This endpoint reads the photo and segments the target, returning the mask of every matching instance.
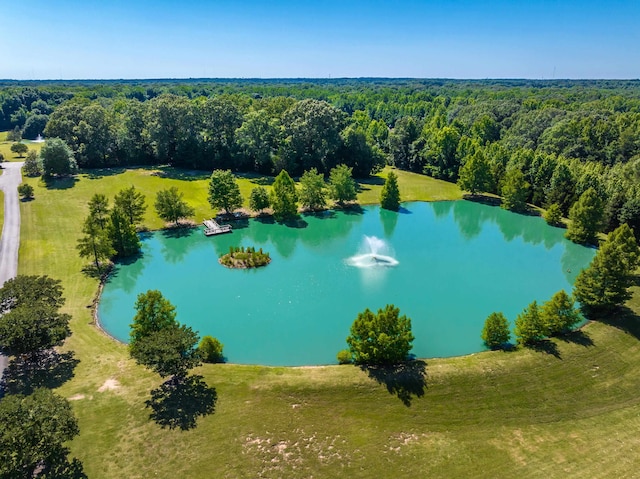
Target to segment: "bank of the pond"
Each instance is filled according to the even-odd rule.
[[[428,203],[405,203],[399,214],[368,205],[359,212],[327,211],[321,214],[302,216],[300,222],[292,226],[277,225],[264,218],[252,220],[228,235],[206,238],[199,229],[155,232],[143,240],[143,255],[131,264],[117,265],[105,288],[98,308],[102,326],[120,341],[127,341],[136,295],[149,289],[158,289],[177,307],[178,319],[203,334],[215,336],[225,344],[225,354],[233,363],[298,366],[335,363],[335,353],[344,347],[351,323],[364,308],[376,309],[392,302],[412,319],[415,339],[413,353],[419,357],[450,357],[484,350],[479,334],[487,314],[500,310],[511,320],[533,300],[545,301],[561,288],[570,292],[577,273],[589,263],[595,251],[564,240],[563,230],[547,226],[541,218],[518,215],[494,207],[466,201]],[[230,270],[219,265],[216,259],[230,248],[249,244],[270,251],[275,261],[261,270]],[[381,243],[371,246],[371,238]],[[394,267],[386,258],[399,263]]]

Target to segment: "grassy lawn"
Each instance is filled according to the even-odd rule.
[[[0,132],[0,153],[4,154],[5,161],[23,161],[24,157],[21,158],[17,155],[10,151],[10,147],[15,142],[7,141],[6,138],[8,132],[4,131],[5,132]],[[30,149],[34,149],[38,154],[44,144],[43,142],[37,143],[32,142],[28,140],[23,140],[24,144],[25,142]]]
[[[488,352],[459,358],[427,360],[423,384],[419,375],[408,375],[417,381],[400,383],[409,397],[410,406],[399,399],[394,382],[380,383],[356,367],[279,368],[231,365],[206,365],[196,370],[217,393],[216,412],[198,420],[197,427],[187,431],[163,429],[150,420],[145,401],[162,380],[129,360],[126,347],[109,339],[92,325],[90,309],[98,284],[80,272],[84,263],[74,251],[91,194],[102,192],[111,198],[120,189],[133,184],[147,195],[148,211],[144,222],[153,229],[162,226],[152,207],[155,190],[176,185],[196,209],[196,221],[213,215],[206,200],[207,176],[180,171],[139,169],[115,173],[107,171],[79,176],[78,181],[62,180],[46,187],[39,179],[25,179],[35,187],[35,201],[21,203],[22,231],[19,266],[20,274],[47,274],[63,280],[73,333],[66,345],[80,361],[71,380],[59,387],[58,392],[71,400],[80,422],[81,434],[69,445],[91,478],[170,478],[178,474],[187,478],[302,477],[344,478],[461,477],[632,477],[639,467],[640,389],[640,321],[632,311],[612,325],[592,322],[570,341],[555,341],[556,351]],[[453,185],[399,171],[402,199],[456,199],[461,192]],[[381,185],[379,179],[364,184],[359,199],[364,203],[376,201]],[[240,183],[244,195],[263,179],[246,177]],[[637,293],[630,309],[640,311]]]

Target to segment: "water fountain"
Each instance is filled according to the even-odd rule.
[[[359,254],[352,256],[346,260],[347,264],[360,268],[383,267],[392,267],[400,264],[391,254],[389,245],[383,240],[374,236],[364,236],[363,245]]]
[[[32,141],[34,142],[32,143],[41,143],[45,141],[42,136],[41,134],[38,134],[36,139]]]

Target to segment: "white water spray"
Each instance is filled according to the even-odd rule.
[[[365,236],[362,247],[359,253],[347,259],[346,262],[351,266],[361,268],[384,267],[392,267],[400,264],[392,255],[389,245],[383,240],[374,236]]]

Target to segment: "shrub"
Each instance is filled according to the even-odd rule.
[[[23,183],[18,186],[18,192],[20,196],[26,199],[32,199],[34,195],[34,189],[31,185],[26,183]]]
[[[483,330],[481,336],[486,346],[492,349],[497,349],[508,343],[510,339],[510,334],[508,322],[502,312],[497,312],[492,313],[486,318]]]
[[[555,204],[550,205],[548,209],[544,212],[543,217],[547,224],[554,226],[557,226],[561,224],[562,214],[560,206],[556,202]]]
[[[198,347],[198,351],[200,352],[203,361],[207,363],[219,363],[224,362],[223,351],[223,344],[217,339],[211,336],[204,336],[200,342]]]
[[[352,354],[350,350],[349,349],[345,349],[340,351],[339,351],[337,355],[337,360],[339,364],[350,364],[353,362],[352,358]]]

